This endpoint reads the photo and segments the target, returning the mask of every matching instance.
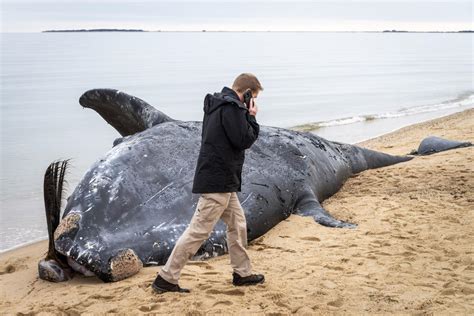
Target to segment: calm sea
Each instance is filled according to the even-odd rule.
[[[113,140],[120,135],[96,113],[79,105],[78,98],[84,91],[94,88],[115,88],[141,98],[173,118],[184,120],[202,120],[202,102],[206,93],[220,91],[223,85],[231,85],[233,78],[241,72],[251,72],[257,74],[265,90],[258,96],[259,112],[256,119],[263,125],[286,127],[309,123],[319,128],[316,133],[328,139],[352,143],[384,133],[405,125],[473,107],[473,34],[412,34],[352,33],[176,33],[61,33],[1,34],[1,198],[0,251],[46,237],[42,184],[45,169],[54,159],[71,158],[72,167],[67,177],[69,195],[92,163],[111,148]]]

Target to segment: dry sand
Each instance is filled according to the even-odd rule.
[[[255,271],[266,274],[266,283],[254,287],[238,288],[231,286],[231,272],[228,255],[206,261],[190,262],[183,271],[181,285],[193,289],[191,294],[169,294],[155,295],[150,286],[159,268],[155,267],[144,268],[134,277],[115,283],[105,284],[96,278],[77,277],[71,281],[57,284],[37,279],[37,262],[46,252],[47,242],[41,242],[0,255],[0,313],[64,313],[68,314],[118,312],[127,314],[144,313],[191,314],[278,314],[407,313],[474,314],[474,177],[474,147],[448,151],[430,156],[416,158],[408,162],[376,170],[366,171],[348,180],[340,192],[324,202],[324,207],[338,218],[357,222],[360,226],[355,230],[327,228],[314,223],[312,219],[293,215],[266,234],[248,245]],[[394,154],[404,154],[415,148],[424,136],[435,135],[451,139],[474,141],[474,109],[457,114],[408,127],[363,143],[366,147]]]

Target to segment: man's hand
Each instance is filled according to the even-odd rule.
[[[258,112],[258,108],[254,100],[254,98],[251,98],[249,110],[249,114],[255,116],[256,116],[257,112]]]

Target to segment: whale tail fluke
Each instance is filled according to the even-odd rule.
[[[81,106],[95,110],[101,117],[111,125],[123,136],[131,135],[145,130],[159,124],[175,120],[155,108],[144,101],[138,98],[115,89],[94,89],[86,91],[78,100]]]
[[[417,150],[414,150],[409,153],[411,155],[429,155],[447,150],[473,146],[473,143],[466,141],[456,141],[445,139],[439,137],[433,136],[429,136],[422,140]]]
[[[45,207],[49,241],[47,254],[44,260],[41,260],[38,265],[40,278],[55,282],[67,280],[71,278],[73,272],[67,263],[67,258],[55,249],[54,240],[54,232],[58,226],[60,221],[60,217],[62,197],[65,190],[63,184],[65,182],[65,174],[70,158],[62,161],[55,161],[49,165],[45,173],[43,186]]]

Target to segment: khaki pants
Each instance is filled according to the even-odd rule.
[[[192,258],[205,240],[209,237],[215,225],[220,218],[224,221],[227,226],[226,237],[230,257],[230,261],[233,271],[244,277],[251,274],[251,266],[249,257],[245,248],[247,245],[247,231],[245,215],[240,203],[236,192],[229,192],[225,193],[203,193],[199,198],[195,212],[188,227],[180,237],[166,263],[159,272],[160,276],[167,281],[177,285],[182,269],[190,258]]]

